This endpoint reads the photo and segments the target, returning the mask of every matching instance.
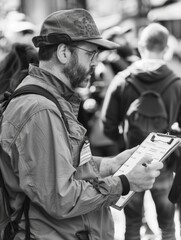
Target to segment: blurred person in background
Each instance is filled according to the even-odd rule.
[[[17,11],[10,11],[6,16],[2,33],[3,35],[0,42],[0,45],[2,49],[2,55],[0,61],[0,95],[2,96],[5,91],[13,91],[25,76],[28,72],[29,63],[38,63],[38,53],[32,42],[32,38],[36,32],[36,28],[34,24],[29,21],[28,17],[24,14]]]
[[[115,50],[111,51],[105,51],[101,53],[100,58],[101,62],[103,62],[106,66],[110,66],[112,69],[114,75],[115,75],[119,72],[125,69],[131,64],[139,59],[139,57],[136,50],[131,42],[132,38],[131,34],[133,30],[133,29],[127,26],[127,27],[114,26],[114,27],[104,31],[103,33],[103,37],[118,44],[120,46]]]
[[[39,66],[30,65],[29,74],[18,87],[34,84],[45,88],[57,98],[63,110],[61,115],[54,103],[43,97],[33,94],[17,97],[10,102],[4,113],[0,138],[5,158],[0,161],[3,168],[3,176],[9,195],[11,207],[17,215],[26,195],[30,200],[29,215],[31,239],[39,239],[86,240],[90,239],[109,240],[114,240],[114,224],[109,206],[115,203],[121,195],[127,194],[131,190],[138,192],[151,188],[163,165],[162,163],[151,163],[146,170],[142,163],[151,161],[150,157],[145,157],[126,175],[112,176],[137,148],[128,150],[112,158],[95,157],[91,154],[89,142],[85,137],[87,131],[77,119],[80,103],[80,99],[75,91],[77,87],[86,87],[91,77],[93,70],[97,63],[97,55],[99,50],[117,48],[116,44],[102,38],[92,17],[85,9],[72,9],[55,12],[49,15],[42,24],[40,35],[33,38],[34,45],[39,48]],[[25,219],[22,218],[15,239],[19,240],[25,238]]]
[[[31,45],[31,47],[35,47],[32,43],[32,39],[35,34],[37,30],[36,26],[31,22],[25,14],[17,11],[12,11],[8,12],[2,24],[1,28],[0,49],[1,53],[0,60],[2,60],[11,50],[13,44],[16,43]]]
[[[37,28],[29,19],[25,14],[17,11],[10,11],[7,15],[4,21],[4,26],[3,33],[5,38],[9,44],[17,43],[30,44],[34,47],[32,43],[32,39],[36,32],[37,32]]]
[[[32,63],[38,64],[38,54],[34,47],[31,45],[19,43],[15,43],[11,45],[11,48],[4,58],[0,61],[0,97],[2,97],[5,91],[10,91],[10,92],[14,91],[21,81],[28,73],[29,64]]]
[[[165,108],[167,119],[167,126],[164,127],[164,123],[160,125],[160,130],[158,131],[169,132],[173,123],[178,122],[181,126],[181,120],[180,116],[181,110],[181,82],[179,77],[169,68],[164,60],[164,57],[167,50],[167,42],[169,37],[169,33],[167,29],[158,23],[152,23],[145,28],[141,33],[138,46],[141,57],[141,59],[132,64],[124,71],[118,73],[111,83],[106,94],[102,112],[102,117],[104,128],[104,133],[114,141],[118,141],[120,133],[119,132],[119,125],[121,125],[126,133],[126,139],[127,147],[129,148],[140,144],[149,133],[143,131],[144,125],[142,124],[139,129],[136,124],[139,113],[134,114],[139,107],[138,98],[140,95],[140,89],[155,91],[161,92],[161,89],[165,86],[164,92],[161,94]],[[156,207],[157,217],[159,226],[162,232],[162,240],[175,240],[175,226],[174,222],[175,206],[168,200],[168,196],[173,180],[174,160],[171,158],[166,162],[164,168],[161,172],[161,175],[157,178],[153,187],[150,191]],[[144,192],[135,195],[130,203],[126,206],[124,210],[126,218],[126,225],[125,240],[140,240],[140,229],[142,225],[142,219]],[[144,111],[154,110],[157,106],[152,106],[153,102],[145,107]],[[150,125],[155,121],[150,119]]]

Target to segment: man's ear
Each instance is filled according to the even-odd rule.
[[[63,64],[66,64],[69,58],[70,54],[70,52],[68,50],[67,46],[64,44],[59,44],[57,48],[57,57],[59,61]]]

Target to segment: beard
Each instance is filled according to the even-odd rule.
[[[64,69],[64,71],[63,71],[65,75],[69,80],[71,85],[74,89],[78,87],[86,87],[88,85],[91,75],[93,72],[93,68],[91,68],[87,71],[83,66],[78,63],[78,58],[76,53],[74,52],[73,51],[72,56],[68,64]]]

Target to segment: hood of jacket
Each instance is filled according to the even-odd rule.
[[[171,72],[169,68],[165,63],[163,60],[153,59],[144,59],[137,61],[134,63],[128,68],[130,72],[134,74],[138,79],[144,82],[154,83],[162,80],[166,78]]]

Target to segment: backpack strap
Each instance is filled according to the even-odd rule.
[[[8,204],[4,207],[6,207],[6,209],[8,216],[10,216],[12,212],[11,213],[11,209],[9,203],[9,199],[7,191],[5,185],[1,170],[0,168],[0,184],[2,188],[3,192],[2,194],[4,195],[2,196],[3,198],[4,203],[5,201],[5,205],[6,203]],[[1,149],[1,145],[0,147]]]
[[[5,210],[7,215],[9,219],[7,224],[4,230],[3,236],[3,240],[12,240],[18,231],[18,225],[22,217],[24,211],[25,217],[25,222],[26,240],[30,240],[30,234],[29,219],[28,214],[30,201],[28,197],[26,196],[22,207],[21,208],[18,212],[17,216],[16,216],[15,220],[12,221],[11,218],[12,210],[9,202],[9,198],[8,193],[6,189],[1,169],[0,170],[0,183],[2,190],[2,194]],[[2,149],[0,145],[1,151]]]
[[[53,94],[52,94],[47,90],[44,88],[37,85],[31,84],[23,86],[22,87],[16,90],[11,94],[3,106],[3,111],[4,111],[9,103],[12,99],[21,95],[30,94],[37,94],[45,97],[55,103],[61,113],[63,119],[66,126],[68,132],[70,133],[70,130],[68,122],[66,117],[65,116],[64,112],[60,104]]]
[[[62,108],[60,104],[53,94],[52,94],[47,90],[37,85],[30,84],[28,85],[23,86],[16,90],[11,94],[7,92],[4,94],[5,96],[4,98],[5,100],[2,105],[2,110],[5,111],[5,110],[12,99],[19,96],[27,94],[37,94],[45,97],[50,100],[54,102],[58,108],[61,114],[65,124],[68,132],[70,133],[70,130],[69,125]],[[5,228],[3,240],[9,239],[10,228],[12,228],[15,236],[18,230],[18,224],[20,221],[22,217],[22,216],[24,212],[25,220],[25,240],[30,240],[30,227],[29,216],[28,211],[29,213],[30,199],[26,196],[22,207],[19,211],[14,221],[10,221],[10,224]],[[7,212],[10,217],[12,213],[12,212],[9,201],[8,193],[7,193],[4,181],[2,176],[1,169],[0,170],[0,180],[2,184],[4,194],[5,202],[7,208]]]

